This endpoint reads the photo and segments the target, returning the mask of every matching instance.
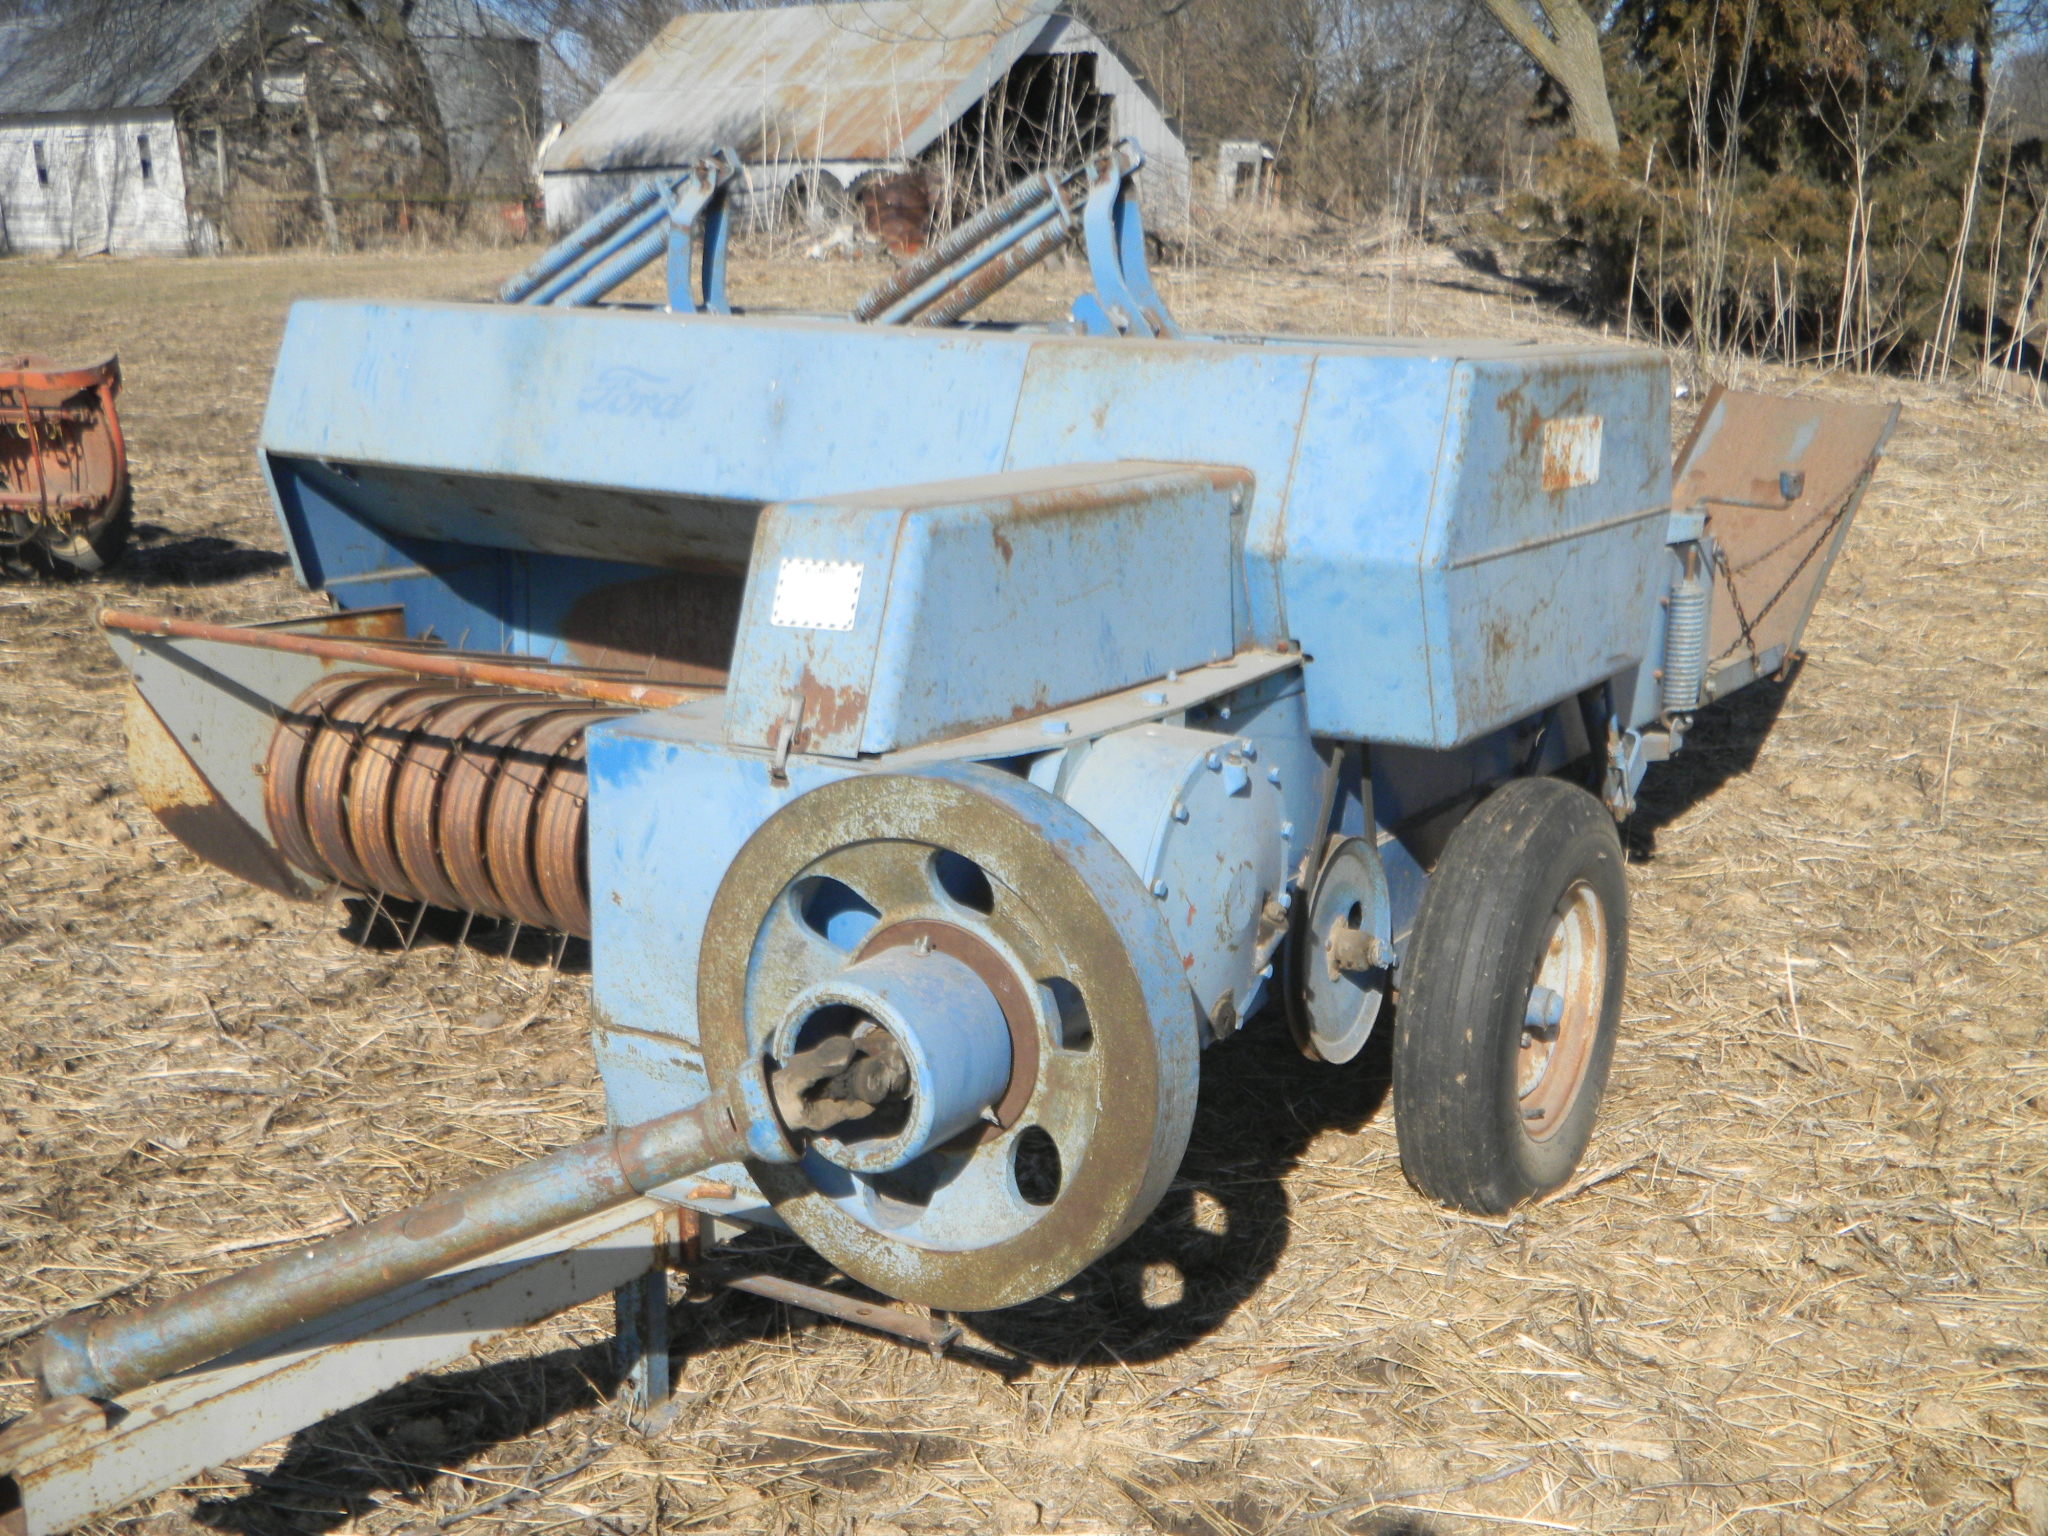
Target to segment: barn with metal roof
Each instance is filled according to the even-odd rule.
[[[544,150],[541,169],[549,223],[572,226],[640,176],[686,166],[723,145],[735,147],[747,169],[746,192],[754,202],[805,181],[849,190],[869,179],[940,160],[944,176],[1000,179],[1034,164],[1134,136],[1147,154],[1146,203],[1155,216],[1185,211],[1189,188],[1188,148],[1152,88],[1074,6],[1059,0],[847,0],[841,3],[679,14]]]

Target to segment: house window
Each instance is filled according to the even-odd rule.
[[[143,133],[137,135],[137,143],[141,180],[146,183],[152,180],[153,167],[149,134]]]
[[[43,187],[49,185],[49,170],[44,141],[32,141],[32,150],[34,167],[38,184]]]

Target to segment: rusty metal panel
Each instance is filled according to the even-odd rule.
[[[765,512],[738,635],[725,721],[727,740],[734,745],[844,757],[857,756],[867,714],[897,551],[900,515],[884,516],[850,499],[772,507]]]
[[[1663,582],[1669,501],[1669,386],[1662,360],[1648,353],[1589,349],[1578,354],[1519,360],[1469,360],[1456,365],[1422,567],[1428,684],[1438,745],[1469,741],[1619,672],[1643,657],[1644,614],[1654,611]]]
[[[85,571],[98,570],[125,539],[125,517],[131,497],[125,442],[115,408],[122,374],[116,357],[79,367],[63,367],[37,355],[0,356],[0,535],[10,542],[35,541],[66,565]]]
[[[199,856],[282,895],[303,896],[318,888],[318,881],[289,869],[268,829],[264,810],[262,768],[277,722],[292,699],[321,678],[333,665],[315,657],[208,640],[159,638],[110,629],[108,642],[133,675],[137,696],[128,710],[129,757],[145,801],[168,829]]]
[[[747,161],[894,161],[916,156],[998,79],[1042,33],[1055,0],[870,0],[858,6],[801,6],[680,15],[619,73],[551,148],[542,163],[545,173],[610,171],[682,164],[729,144]]]
[[[1714,590],[1703,697],[1714,697],[1779,666],[1797,643],[1898,415],[1898,406],[1769,396],[1717,387],[1709,396],[1676,465],[1673,506],[1704,509],[1714,550]]]

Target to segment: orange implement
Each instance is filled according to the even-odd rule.
[[[47,566],[79,572],[98,571],[114,558],[126,542],[132,515],[126,451],[115,408],[121,374],[116,357],[81,367],[63,367],[37,355],[0,355],[0,553],[24,555]]]

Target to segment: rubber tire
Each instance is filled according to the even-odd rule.
[[[1627,894],[1623,851],[1614,821],[1602,803],[1587,791],[1555,778],[1513,779],[1485,800],[1454,830],[1428,882],[1399,972],[1392,1080],[1395,1126],[1404,1172],[1419,1191],[1449,1206],[1495,1216],[1564,1185],[1586,1150],[1611,1062],[1626,972]],[[1528,996],[1555,909],[1567,891],[1581,879],[1591,887],[1606,916],[1607,962],[1602,1005],[1583,1080],[1556,1133],[1539,1142],[1527,1134],[1518,1093],[1518,1059]]]

